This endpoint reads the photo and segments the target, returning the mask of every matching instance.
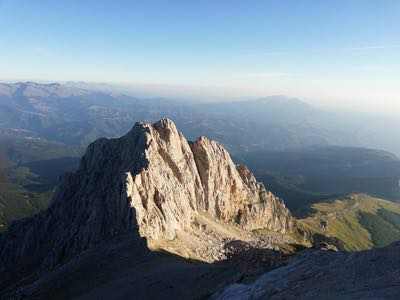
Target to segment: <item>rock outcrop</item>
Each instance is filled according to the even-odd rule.
[[[220,292],[215,294],[211,299],[216,300],[235,300],[266,299],[270,300],[281,299],[400,299],[400,241],[384,248],[352,253],[344,252],[313,250],[307,250],[300,254],[293,257],[287,265],[266,273],[250,284],[234,284],[227,287]]]
[[[282,201],[266,190],[262,184],[258,183],[247,168],[235,166],[229,154],[220,144],[205,137],[201,137],[193,143],[188,142],[176,128],[172,121],[165,119],[153,125],[145,124],[140,125],[147,129],[145,157],[147,166],[137,174],[127,171],[127,195],[135,209],[140,234],[147,239],[150,246],[163,248],[181,255],[209,261],[220,259],[224,254],[214,250],[223,245],[226,240],[239,239],[250,240],[254,239],[250,231],[257,229],[266,229],[283,235],[292,230],[293,220]]]
[[[67,175],[55,195],[49,209],[31,218],[15,222],[6,233],[0,236],[0,273],[11,279],[15,274],[28,274],[34,270],[51,268],[98,244],[123,234],[130,234],[137,239],[138,247],[144,247],[144,237],[150,248],[158,248],[192,258],[208,261],[225,259],[224,245],[233,239],[260,243],[253,231],[259,229],[270,232],[263,237],[263,247],[279,249],[279,244],[290,241],[289,234],[294,229],[294,220],[282,201],[258,183],[247,168],[236,166],[231,159],[229,153],[218,143],[202,137],[193,143],[188,142],[171,120],[164,119],[154,124],[137,123],[128,134],[118,139],[100,139],[89,146],[76,173]]]

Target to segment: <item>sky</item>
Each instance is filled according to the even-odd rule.
[[[167,89],[181,94],[209,97],[257,97],[280,94],[303,98],[322,105],[351,109],[400,113],[400,0],[303,0],[237,1],[233,0],[203,1],[171,0],[167,1],[89,0],[0,0],[0,80],[86,81],[148,86],[157,93]]]

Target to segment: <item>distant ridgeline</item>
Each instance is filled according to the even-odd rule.
[[[383,149],[400,154],[400,141],[396,138],[400,124],[398,119],[385,116],[374,116],[352,113],[338,113],[321,110],[297,99],[283,96],[272,96],[254,100],[213,103],[196,103],[192,101],[156,98],[143,99],[113,91],[83,85],[63,84],[42,84],[30,82],[9,84],[0,83],[0,134],[8,131],[12,136],[35,137],[68,145],[86,145],[100,137],[114,137],[122,135],[130,129],[132,123],[139,121],[155,121],[164,117],[172,118],[187,137],[191,139],[204,135],[222,143],[234,154],[250,151],[276,151],[320,145],[343,145]],[[382,128],[382,118],[385,124]]]

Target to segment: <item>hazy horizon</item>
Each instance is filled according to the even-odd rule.
[[[0,0],[0,67],[3,71],[0,79],[18,81],[79,81],[112,84],[137,89],[155,96],[203,99],[215,98],[220,99],[262,97],[273,95],[285,95],[302,99],[315,105],[343,110],[400,114],[400,40],[399,35],[400,3],[395,1],[367,2],[361,0],[328,2],[324,1],[282,2],[233,3],[226,1],[212,1],[177,3],[158,1],[150,3],[120,2],[116,5],[110,1],[43,1],[39,4],[20,0]]]
[[[189,103],[207,103],[224,102],[251,101],[260,99],[280,96],[290,98],[294,98],[314,107],[325,110],[348,113],[363,113],[383,115],[390,117],[396,117],[400,111],[393,108],[397,103],[389,109],[378,100],[374,103],[370,102],[368,106],[364,105],[362,98],[358,103],[354,101],[346,104],[346,100],[342,101],[334,100],[304,97],[293,94],[273,94],[248,92],[232,88],[217,86],[188,86],[176,85],[121,83],[103,82],[73,81],[74,80],[64,81],[29,79],[0,79],[0,83],[12,84],[17,83],[32,82],[42,84],[49,84],[54,83],[65,84],[90,90],[99,90],[108,92],[124,94],[132,97],[153,98],[163,98],[172,100],[185,101]]]

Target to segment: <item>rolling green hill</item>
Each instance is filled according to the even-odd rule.
[[[10,223],[14,220],[30,216],[47,207],[55,188],[59,181],[60,176],[66,172],[74,170],[77,166],[79,158],[75,157],[61,157],[64,155],[77,155],[78,152],[69,148],[53,143],[42,140],[17,138],[12,139],[8,138],[0,143],[0,231],[5,230]]]
[[[312,207],[313,212],[307,217],[299,221],[306,231],[336,238],[342,241],[346,250],[355,251],[369,249],[375,247],[382,247],[400,239],[400,204],[395,203],[363,194],[351,194],[351,195],[329,201],[313,204]]]
[[[18,219],[30,216],[38,212],[43,209],[47,208],[50,197],[51,199],[52,191],[50,190],[42,193],[34,192],[27,190],[20,186],[15,184],[1,182],[0,185],[0,232],[6,229],[9,223],[16,219]]]
[[[2,169],[0,179],[0,231],[5,230],[10,223],[14,220],[30,216],[46,208],[55,188],[55,184],[48,182],[40,176],[34,173],[27,167],[19,166],[21,167],[11,166],[6,169]]]

